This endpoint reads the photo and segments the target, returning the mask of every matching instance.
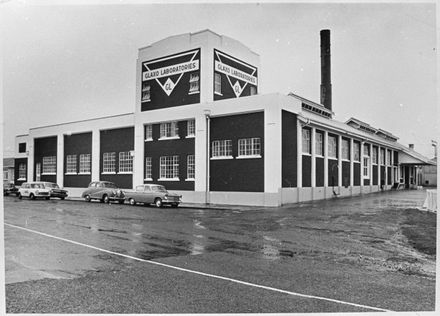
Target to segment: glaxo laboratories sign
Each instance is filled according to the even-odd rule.
[[[233,67],[219,61],[215,61],[215,70],[219,72],[229,76],[254,85],[257,85],[257,77],[254,76],[243,71],[237,69]]]
[[[178,64],[164,67],[156,69],[143,72],[143,81],[157,79],[159,78],[182,74],[186,72],[198,70],[199,68],[199,60],[193,60],[195,61],[191,61]]]

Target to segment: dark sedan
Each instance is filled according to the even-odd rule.
[[[9,181],[4,181],[3,184],[3,192],[4,196],[9,196],[7,195],[12,194],[17,195],[18,189],[14,184],[15,183],[7,182]]]
[[[62,200],[64,200],[68,195],[67,190],[61,189],[58,184],[49,182],[44,182],[45,189],[46,188],[50,190],[50,195],[51,199],[53,197],[59,198]]]

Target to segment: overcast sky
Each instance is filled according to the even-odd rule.
[[[261,60],[259,93],[279,92],[285,94],[291,92],[319,103],[320,77],[320,29],[331,29],[333,108],[337,120],[344,121],[353,116],[375,127],[384,129],[399,137],[402,144],[414,143],[417,151],[431,158],[433,154],[431,142],[439,132],[437,124],[436,43],[435,4],[402,3],[382,4],[338,3],[230,4],[164,4],[31,6],[32,1],[10,1],[1,5],[1,18],[3,65],[4,156],[14,156],[14,135],[28,133],[28,128],[103,116],[133,112],[135,105],[136,60],[138,49],[168,36],[207,29],[238,40],[260,55]]]

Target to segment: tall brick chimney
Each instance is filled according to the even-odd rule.
[[[320,98],[320,102],[326,109],[332,110],[332,96],[331,73],[330,36],[330,30],[320,30],[321,46],[321,75]]]

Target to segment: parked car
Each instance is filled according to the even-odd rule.
[[[24,197],[27,197],[31,199],[41,198],[50,199],[50,189],[45,187],[44,183],[42,182],[26,182],[21,185],[21,186],[18,191],[18,198],[21,199]]]
[[[161,207],[164,205],[170,205],[173,207],[177,207],[181,202],[181,195],[174,194],[170,193],[166,190],[164,186],[155,184],[145,184],[136,186],[135,190],[124,190],[126,200],[128,201],[130,205],[136,205],[136,203],[153,204],[157,207]]]
[[[3,192],[4,196],[9,196],[7,195],[12,194],[17,195],[18,189],[14,184],[14,183],[7,181],[3,181]]]
[[[62,199],[60,200],[64,200],[68,195],[67,190],[61,189],[58,185],[58,184],[50,182],[43,182],[43,183],[45,187],[46,188],[50,189],[50,197],[56,197]]]
[[[90,183],[87,189],[82,193],[82,197],[85,201],[89,202],[94,199],[100,200],[101,202],[108,203],[111,201],[117,201],[122,204],[125,200],[125,196],[121,189],[118,188],[113,182],[103,181],[96,181]]]

